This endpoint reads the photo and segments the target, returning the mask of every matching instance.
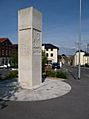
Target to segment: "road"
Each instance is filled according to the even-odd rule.
[[[0,75],[2,76],[6,75],[10,72],[11,68],[7,68],[9,69],[0,69]]]
[[[82,68],[81,71],[81,79],[79,80],[76,79],[78,78],[74,78],[75,75],[77,71],[76,72],[76,68],[66,66],[68,67],[66,67],[69,71],[69,80],[68,78],[65,82],[69,83],[71,85],[72,89],[69,93],[61,97],[57,97],[59,98],[44,101],[28,102],[10,102],[12,101],[7,102],[7,106],[4,108],[0,109],[0,119],[89,119],[89,69],[85,68]]]
[[[78,67],[68,66],[70,65],[65,65],[64,68],[67,69],[68,69],[68,70],[72,76],[76,79],[78,78],[78,69],[79,71]],[[82,78],[86,79],[84,78],[89,78],[89,68],[85,67],[81,67],[80,74],[80,79],[84,79]]]

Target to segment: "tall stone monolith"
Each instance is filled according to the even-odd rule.
[[[30,89],[41,84],[42,77],[41,79],[42,72],[41,69],[42,71],[41,65],[42,67],[41,62],[41,55],[42,39],[42,16],[41,12],[40,12],[32,7],[28,8],[22,9],[18,11],[18,42],[19,40],[18,45],[18,55],[19,71],[19,81],[22,88],[25,88]]]

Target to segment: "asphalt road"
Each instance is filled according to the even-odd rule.
[[[68,67],[68,70],[70,70],[69,77],[70,78],[65,81],[71,85],[72,89],[69,93],[61,97],[54,99],[44,101],[28,102],[12,102],[10,101],[6,102],[7,105],[1,109],[0,110],[0,119],[89,119],[89,69],[82,69],[81,72],[82,72],[81,79],[79,80],[76,79],[78,78],[74,78],[73,75],[75,75],[77,71],[76,72],[76,68],[72,68]]]
[[[6,75],[10,72],[11,68],[7,68],[9,69],[0,69],[0,76],[2,76]]]

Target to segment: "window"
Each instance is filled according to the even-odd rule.
[[[6,55],[8,55],[8,50],[6,50]]]
[[[53,51],[53,48],[51,48],[51,51]]]
[[[8,46],[8,42],[4,42],[6,43],[3,45]]]
[[[4,59],[2,59],[2,66],[4,63]]]
[[[48,53],[46,53],[47,58],[48,57]]]
[[[52,64],[52,60],[48,60],[48,64]]]
[[[48,51],[48,49],[45,50]]]
[[[53,57],[53,53],[51,53],[51,57]]]
[[[4,42],[3,41],[2,46],[6,46],[6,43]]]
[[[5,59],[5,63],[7,66],[8,62],[8,59]]]
[[[2,55],[4,55],[4,50],[2,50]]]

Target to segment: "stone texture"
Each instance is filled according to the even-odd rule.
[[[14,94],[15,95],[11,97],[10,100],[17,101],[31,101],[46,100],[55,98],[60,97],[70,92],[71,90],[71,86],[67,83],[66,83],[60,79],[56,79],[58,80],[54,79],[53,80],[48,78],[47,78],[44,83],[37,88],[31,90],[27,89],[29,90],[25,89],[23,89],[22,91],[22,89],[18,91]]]
[[[41,73],[42,75],[41,71],[42,67],[41,69],[41,53],[42,37],[42,16],[40,12],[32,7],[24,9],[22,9],[18,11],[18,29],[19,35],[18,33],[19,41],[18,53],[19,55],[19,78],[20,86],[21,84],[22,88],[26,88],[28,89],[33,88],[33,87],[41,84]]]

